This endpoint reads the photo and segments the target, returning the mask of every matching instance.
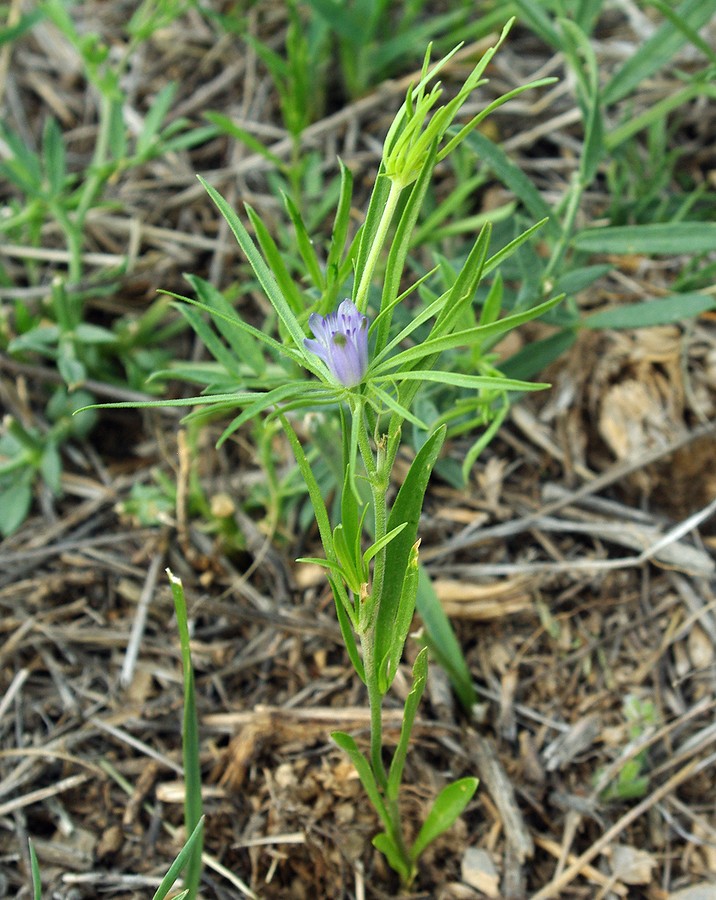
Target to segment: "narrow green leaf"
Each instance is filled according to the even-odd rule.
[[[406,381],[421,382],[427,381],[473,389],[532,391],[542,390],[551,386],[547,383],[521,381],[497,376],[474,376],[451,372],[427,370],[415,370],[406,372],[400,372],[391,377],[402,382]],[[389,377],[382,380],[393,380]]]
[[[334,2],[334,0],[308,0],[308,4],[320,17],[324,19],[339,36],[353,45],[360,35],[364,34],[365,22],[361,16],[348,5]]]
[[[185,831],[192,833],[199,828],[199,837],[187,857],[185,883],[188,889],[191,900],[196,896],[202,872],[202,853],[201,826],[203,813],[202,806],[202,795],[199,730],[195,694],[194,672],[191,654],[187,609],[182,582],[167,568],[168,576],[174,602],[181,649],[184,687],[184,711],[182,729],[182,742],[185,794]]]
[[[86,379],[87,375],[87,371],[83,362],[77,358],[74,346],[67,341],[63,341],[60,346],[56,364],[59,372],[68,388],[73,390],[82,385]]]
[[[240,319],[236,312],[221,291],[208,281],[197,276],[189,274],[185,276],[187,280],[191,285],[200,301],[219,315],[213,314],[217,329],[227,342],[236,358],[232,367],[229,371],[236,369],[237,361],[246,364],[255,374],[262,374],[266,368],[266,361],[256,341],[243,329],[235,324],[235,320]]]
[[[241,376],[239,360],[223,342],[213,329],[205,320],[197,309],[187,304],[176,304],[180,313],[189,324],[205,348],[221,366],[226,374],[238,380]],[[151,377],[156,378],[158,373],[154,372]],[[173,377],[180,377],[178,373]]]
[[[42,887],[41,874],[38,859],[32,840],[28,840],[28,847],[30,858],[33,896],[33,900],[42,900]]]
[[[448,829],[455,821],[465,808],[472,798],[478,786],[478,779],[471,777],[466,777],[446,786],[437,797],[410,851],[411,860],[417,860],[429,844]]]
[[[434,658],[447,673],[453,687],[464,709],[470,714],[477,700],[472,677],[461,647],[450,622],[430,581],[430,577],[424,567],[420,565],[418,589],[416,602],[417,611],[424,625],[426,642]]]
[[[285,162],[278,156],[270,151],[261,141],[248,131],[235,123],[229,117],[214,111],[205,111],[203,116],[223,133],[235,138],[245,144],[249,149],[262,156],[274,165],[280,171],[285,168]]]
[[[80,343],[98,345],[117,344],[117,335],[109,329],[89,323],[81,322],[75,327],[74,332],[75,337]]]
[[[579,163],[581,185],[586,186],[592,182],[604,153],[604,131],[602,119],[599,85],[599,68],[592,43],[576,22],[566,18],[560,18],[559,23],[563,39],[563,45],[572,68],[577,78],[578,95],[584,123],[584,141]]]
[[[274,276],[256,247],[248,232],[233,209],[215,188],[199,176],[197,176],[207,192],[228,223],[267,297],[291,336],[298,350],[304,355],[304,332],[279,287]]]
[[[561,295],[572,295],[583,290],[611,271],[613,267],[611,264],[598,264],[576,268],[559,275],[555,283],[554,288],[555,292]]]
[[[355,670],[362,682],[366,684],[365,668],[359,652],[354,631],[357,626],[357,614],[352,608],[341,581],[329,576],[329,582],[331,586],[338,620],[345,646]]]
[[[43,132],[43,162],[49,190],[51,196],[55,197],[61,193],[64,187],[66,176],[66,156],[62,132],[58,123],[54,117],[50,117],[46,120]]]
[[[591,253],[665,255],[690,254],[705,252],[713,252],[716,248],[716,222],[690,222],[659,223],[631,226],[618,226],[588,229],[576,234],[572,240],[573,246],[577,249]]]
[[[548,15],[546,5],[535,3],[531,0],[513,0],[519,12],[519,19],[547,44],[558,51],[562,49],[560,37]]]
[[[344,527],[340,524],[335,527],[333,534],[335,554],[340,565],[341,573],[349,588],[355,595],[359,595],[361,590],[361,584],[368,580],[364,575],[364,570],[361,566],[360,555],[354,556],[355,544],[347,541]]]
[[[264,256],[278,285],[294,314],[300,316],[305,313],[306,303],[284,260],[283,256],[269,230],[255,211],[247,203],[246,210]]]
[[[716,307],[716,297],[696,293],[672,294],[664,298],[651,299],[628,305],[605,310],[584,317],[579,324],[590,329],[625,329],[649,327],[674,323],[698,316],[703,313]]]
[[[464,483],[467,484],[471,469],[482,452],[495,436],[503,423],[510,409],[510,405],[509,400],[506,395],[503,395],[501,407],[494,414],[494,416],[486,429],[480,436],[470,447],[466,453],[461,466],[461,472]]]
[[[308,360],[301,355],[295,348],[282,344],[269,335],[243,321],[239,316],[226,314],[198,300],[166,291],[160,291],[165,295],[173,297],[185,303],[207,312],[215,318],[222,318],[230,325],[245,332],[271,349],[277,354],[291,359],[309,369],[313,374],[317,374],[319,370]]]
[[[428,425],[416,416],[405,406],[400,403],[386,391],[379,387],[374,382],[370,388],[382,402],[386,408],[397,414],[399,418],[412,424],[423,431],[428,431]]]
[[[322,544],[328,558],[335,560],[332,532],[329,517],[321,491],[302,446],[292,426],[284,415],[280,413],[278,417],[290,443],[301,474],[306,485],[313,508]]]
[[[137,139],[136,153],[139,157],[149,152],[158,135],[164,121],[168,113],[175,95],[177,86],[176,82],[168,82],[156,95],[142,123],[142,129]]]
[[[523,244],[527,241],[550,220],[546,218],[537,222],[486,260],[481,277],[484,277],[497,268],[519,248]]]
[[[687,41],[700,51],[710,62],[712,66],[716,64],[716,53],[711,45],[705,40],[701,36],[696,29],[691,27],[682,17],[663,0],[650,0],[650,4],[656,8],[665,18],[669,20],[676,29],[682,32]]]
[[[385,828],[390,831],[391,824],[390,818],[368,760],[360,750],[354,738],[343,732],[332,732],[331,737],[341,750],[347,753],[354,765],[364,789]]]
[[[381,362],[371,368],[372,377],[380,376],[396,368],[401,368],[407,364],[444,351],[462,347],[468,347],[513,329],[544,314],[560,303],[564,298],[562,294],[522,312],[513,314],[472,328],[435,337],[429,337],[424,341]],[[428,309],[432,310],[439,301],[435,301]],[[395,375],[401,377],[406,373],[400,372]]]
[[[39,469],[46,484],[56,496],[60,494],[61,488],[62,462],[59,449],[55,439],[49,439],[43,448],[39,463]]]
[[[28,514],[32,500],[31,474],[28,469],[28,477],[23,477],[7,486],[0,486],[0,532],[5,538],[13,533],[22,523]]]
[[[437,317],[430,336],[437,338],[453,331],[456,325],[460,320],[466,307],[472,303],[477,287],[482,277],[487,257],[487,253],[492,232],[492,225],[488,222],[481,230],[462,268],[450,289],[447,302]]]
[[[418,526],[425,493],[431,473],[440,453],[445,438],[446,430],[444,426],[431,435],[416,455],[391,508],[386,529],[390,531],[405,523],[404,528],[386,548],[385,569],[375,631],[375,659],[380,662],[391,659],[391,654],[396,623],[399,616],[404,580],[408,572],[412,552],[417,539]]]
[[[340,169],[340,189],[326,263],[327,271],[338,270],[344,249],[350,223],[352,197],[353,177],[351,172],[345,164],[339,158],[338,162]]]
[[[45,16],[45,11],[41,9],[35,9],[21,17],[14,25],[0,27],[0,46],[13,42],[32,27]]]
[[[341,524],[344,531],[347,545],[351,549],[356,560],[360,557],[363,517],[367,511],[367,504],[363,505],[362,515],[359,511],[359,500],[351,482],[351,448],[348,440],[345,421],[343,418],[341,429],[344,442],[343,455],[344,477],[341,496]],[[341,416],[343,417],[343,411],[341,407]]]
[[[256,399],[251,403],[236,417],[227,425],[217,441],[217,448],[221,446],[228,438],[232,434],[244,424],[271,407],[278,408],[280,403],[289,403],[297,396],[301,397],[302,402],[313,393],[321,393],[325,390],[321,384],[294,382],[281,385],[267,392],[255,395]]]
[[[367,549],[363,555],[363,562],[366,566],[375,555],[397,537],[406,526],[406,522],[401,524],[391,530],[378,541],[373,544]]]
[[[402,582],[400,598],[394,616],[391,633],[388,637],[388,652],[384,658],[379,658],[377,677],[379,690],[383,695],[387,692],[396,676],[407,638],[414,616],[419,578],[418,551],[420,540],[418,539],[411,549],[407,567]]]
[[[284,193],[284,202],[294,227],[298,249],[312,283],[317,290],[322,291],[325,287],[325,277],[311,238],[298,208],[291,198]]]
[[[526,91],[540,87],[553,84],[557,79],[553,77],[547,77],[521,85],[499,96],[484,108],[467,123],[461,127],[446,145],[442,147],[438,155],[438,162],[442,161],[473,133],[479,124],[500,107]]]
[[[623,98],[661,68],[673,60],[678,50],[687,40],[683,30],[675,28],[673,22],[669,21],[663,23],[653,35],[641,44],[636,52],[632,54],[607,84],[603,92],[603,102],[608,105],[614,104]],[[680,20],[690,29],[698,31],[716,14],[716,0],[686,0],[674,10],[674,17]]]
[[[396,347],[409,337],[414,331],[431,318],[436,317],[441,311],[450,298],[450,292],[446,291],[416,314],[412,315],[407,325],[393,338],[386,344],[381,352],[374,354],[371,364],[371,371],[380,371],[383,366],[382,360]],[[375,320],[377,323],[383,316],[383,310]]]
[[[575,343],[578,331],[575,327],[562,330],[546,338],[528,344],[508,359],[501,367],[502,372],[511,377],[528,379],[536,376],[557,359],[564,355],[569,348]]]
[[[197,852],[197,847],[202,850],[204,821],[203,816],[197,823],[183,847],[171,865],[153,896],[153,900],[164,900],[182,871]],[[182,895],[187,897],[191,896],[191,890],[189,887]]]
[[[413,682],[411,690],[405,702],[399,740],[391,762],[386,793],[389,800],[397,800],[410,740],[413,725],[417,712],[418,707],[426,686],[428,669],[428,649],[424,646],[417,655],[413,668]]]
[[[387,862],[391,867],[399,876],[403,884],[409,884],[412,882],[414,875],[413,867],[406,861],[400,849],[393,838],[386,832],[381,832],[373,837],[372,842],[373,846],[386,857]]]

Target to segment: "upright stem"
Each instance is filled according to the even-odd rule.
[[[571,240],[574,224],[585,186],[580,178],[579,173],[575,173],[574,179],[570,189],[566,210],[562,224],[562,232],[554,248],[543,275],[543,282],[549,277],[561,261],[567,248],[569,241]]]
[[[360,274],[360,280],[354,303],[360,311],[364,313],[367,303],[367,295],[377,262],[379,257],[395,212],[402,189],[402,184],[391,180],[390,191],[369,252],[364,269]]]
[[[370,738],[371,766],[375,777],[383,792],[387,787],[387,774],[382,757],[382,696],[378,688],[377,669],[375,654],[375,628],[373,624],[361,637],[361,644],[363,651],[363,659],[370,710]]]
[[[375,556],[370,593],[364,602],[365,606],[359,613],[360,633],[366,682],[369,697],[371,732],[371,762],[374,774],[382,789],[387,788],[387,775],[382,758],[382,695],[378,686],[378,666],[381,662],[375,658],[375,631],[381,595],[385,565],[385,548]],[[386,501],[387,479],[384,465],[379,465],[373,454],[363,407],[359,405],[352,410],[354,416],[362,416],[358,429],[358,444],[371,488],[374,518],[374,540],[378,541],[385,536],[387,529],[387,505]]]

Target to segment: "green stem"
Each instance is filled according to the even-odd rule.
[[[544,272],[543,281],[548,279],[562,259],[572,236],[575,220],[585,186],[576,172],[571,188],[566,210],[562,225],[561,235],[555,246]]]
[[[355,300],[356,306],[361,312],[365,312],[367,304],[367,295],[376,265],[394,215],[402,189],[402,185],[392,180],[388,197],[374,236],[372,245],[368,255],[364,269],[360,274],[360,280]]]
[[[369,703],[370,715],[370,744],[371,766],[376,780],[380,787],[382,792],[386,792],[388,781],[387,774],[382,757],[382,696],[378,688],[377,670],[375,656],[375,628],[372,627],[360,637],[363,651],[363,659]]]
[[[387,775],[382,758],[382,695],[379,689],[377,667],[380,661],[375,659],[375,629],[381,594],[385,567],[385,549],[375,557],[370,593],[359,612],[359,626],[370,711],[370,725],[371,763],[376,780],[384,791],[387,787]],[[354,416],[361,416],[358,431],[358,444],[371,488],[374,516],[374,533],[373,538],[376,542],[385,536],[387,527],[387,505],[386,501],[387,481],[385,472],[376,462],[370,442],[363,404],[357,404],[352,410]]]
[[[76,213],[76,224],[78,229],[82,230],[87,212],[95,199],[106,178],[100,171],[106,161],[109,143],[112,118],[113,100],[104,92],[101,97],[98,133],[95,149],[89,171],[89,177],[85,183],[82,191]]]

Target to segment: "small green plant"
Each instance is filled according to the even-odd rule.
[[[452,53],[431,67],[426,53],[420,81],[408,93],[385,139],[383,156],[362,229],[353,241],[347,242],[352,181],[344,166],[331,243],[321,260],[298,211],[292,216],[300,251],[312,284],[310,292],[296,285],[266,227],[251,209],[246,210],[259,242],[259,250],[235,211],[215,189],[201,180],[232,230],[277,317],[279,339],[237,317],[223,296],[205,281],[189,278],[199,299],[180,297],[180,309],[215,358],[211,368],[176,365],[172,372],[206,385],[204,394],[185,400],[154,401],[145,405],[192,405],[188,421],[243,406],[223,431],[221,443],[247,422],[262,416],[283,426],[308,491],[325,556],[308,560],[325,567],[348,655],[368,694],[371,721],[369,750],[365,753],[351,735],[336,732],[333,739],[351,758],[383,828],[373,841],[408,888],[414,881],[423,849],[452,824],[473,796],[478,780],[464,777],[442,789],[417,835],[410,835],[400,814],[399,796],[412,728],[427,677],[427,648],[423,647],[414,662],[412,689],[405,703],[400,737],[386,766],[382,706],[398,670],[420,593],[432,601],[419,566],[419,518],[430,475],[438,460],[447,433],[447,422],[425,423],[417,413],[416,399],[425,385],[443,385],[467,392],[460,411],[487,426],[482,447],[502,418],[509,393],[537,390],[547,386],[503,377],[487,348],[495,337],[554,308],[562,299],[558,295],[517,313],[501,317],[499,279],[478,321],[470,313],[480,282],[529,239],[538,226],[524,232],[490,256],[490,224],[482,229],[460,270],[438,266],[405,288],[404,281],[413,232],[435,166],[457,149],[491,110],[535,83],[510,91],[453,133],[449,130],[509,30],[507,25],[498,43],[483,56],[454,98],[440,106],[441,89],[434,79]],[[295,413],[312,410],[334,417],[338,424],[342,472],[339,503],[330,514],[315,472],[293,425]],[[389,503],[391,479],[405,424],[422,430],[424,437],[395,499]],[[459,348],[470,352],[475,366],[470,372],[452,364]],[[433,601],[429,624],[438,623],[430,644],[440,643],[443,625]],[[427,280],[439,273],[438,290],[427,290]],[[214,328],[199,314],[210,313]],[[448,639],[443,652],[458,645]],[[350,288],[352,297],[336,302]],[[378,273],[382,288],[373,290]],[[410,303],[408,318],[400,313]]]
[[[60,495],[62,466],[60,448],[67,440],[85,438],[96,421],[96,414],[85,407],[94,399],[87,391],[76,391],[71,393],[59,388],[53,395],[45,410],[49,421],[44,428],[23,423],[9,414],[0,425],[0,534],[5,537],[11,534],[22,524],[31,507],[34,485],[39,478],[53,495]]]
[[[600,795],[603,801],[622,801],[640,798],[646,794],[649,786],[648,763],[648,756],[646,749],[633,756],[620,768],[616,778],[612,779],[607,786],[601,789]],[[627,733],[630,742],[637,741],[646,731],[659,723],[655,704],[649,699],[641,699],[634,695],[628,695],[624,700],[622,712],[627,725]],[[598,772],[594,779],[596,784],[600,784],[604,778],[603,772]]]

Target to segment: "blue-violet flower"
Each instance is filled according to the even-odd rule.
[[[368,363],[368,318],[360,313],[352,300],[344,299],[335,312],[324,316],[314,313],[309,318],[309,325],[316,339],[304,339],[305,347],[319,357],[327,366],[331,374],[344,386],[350,388],[360,383],[365,375]]]

